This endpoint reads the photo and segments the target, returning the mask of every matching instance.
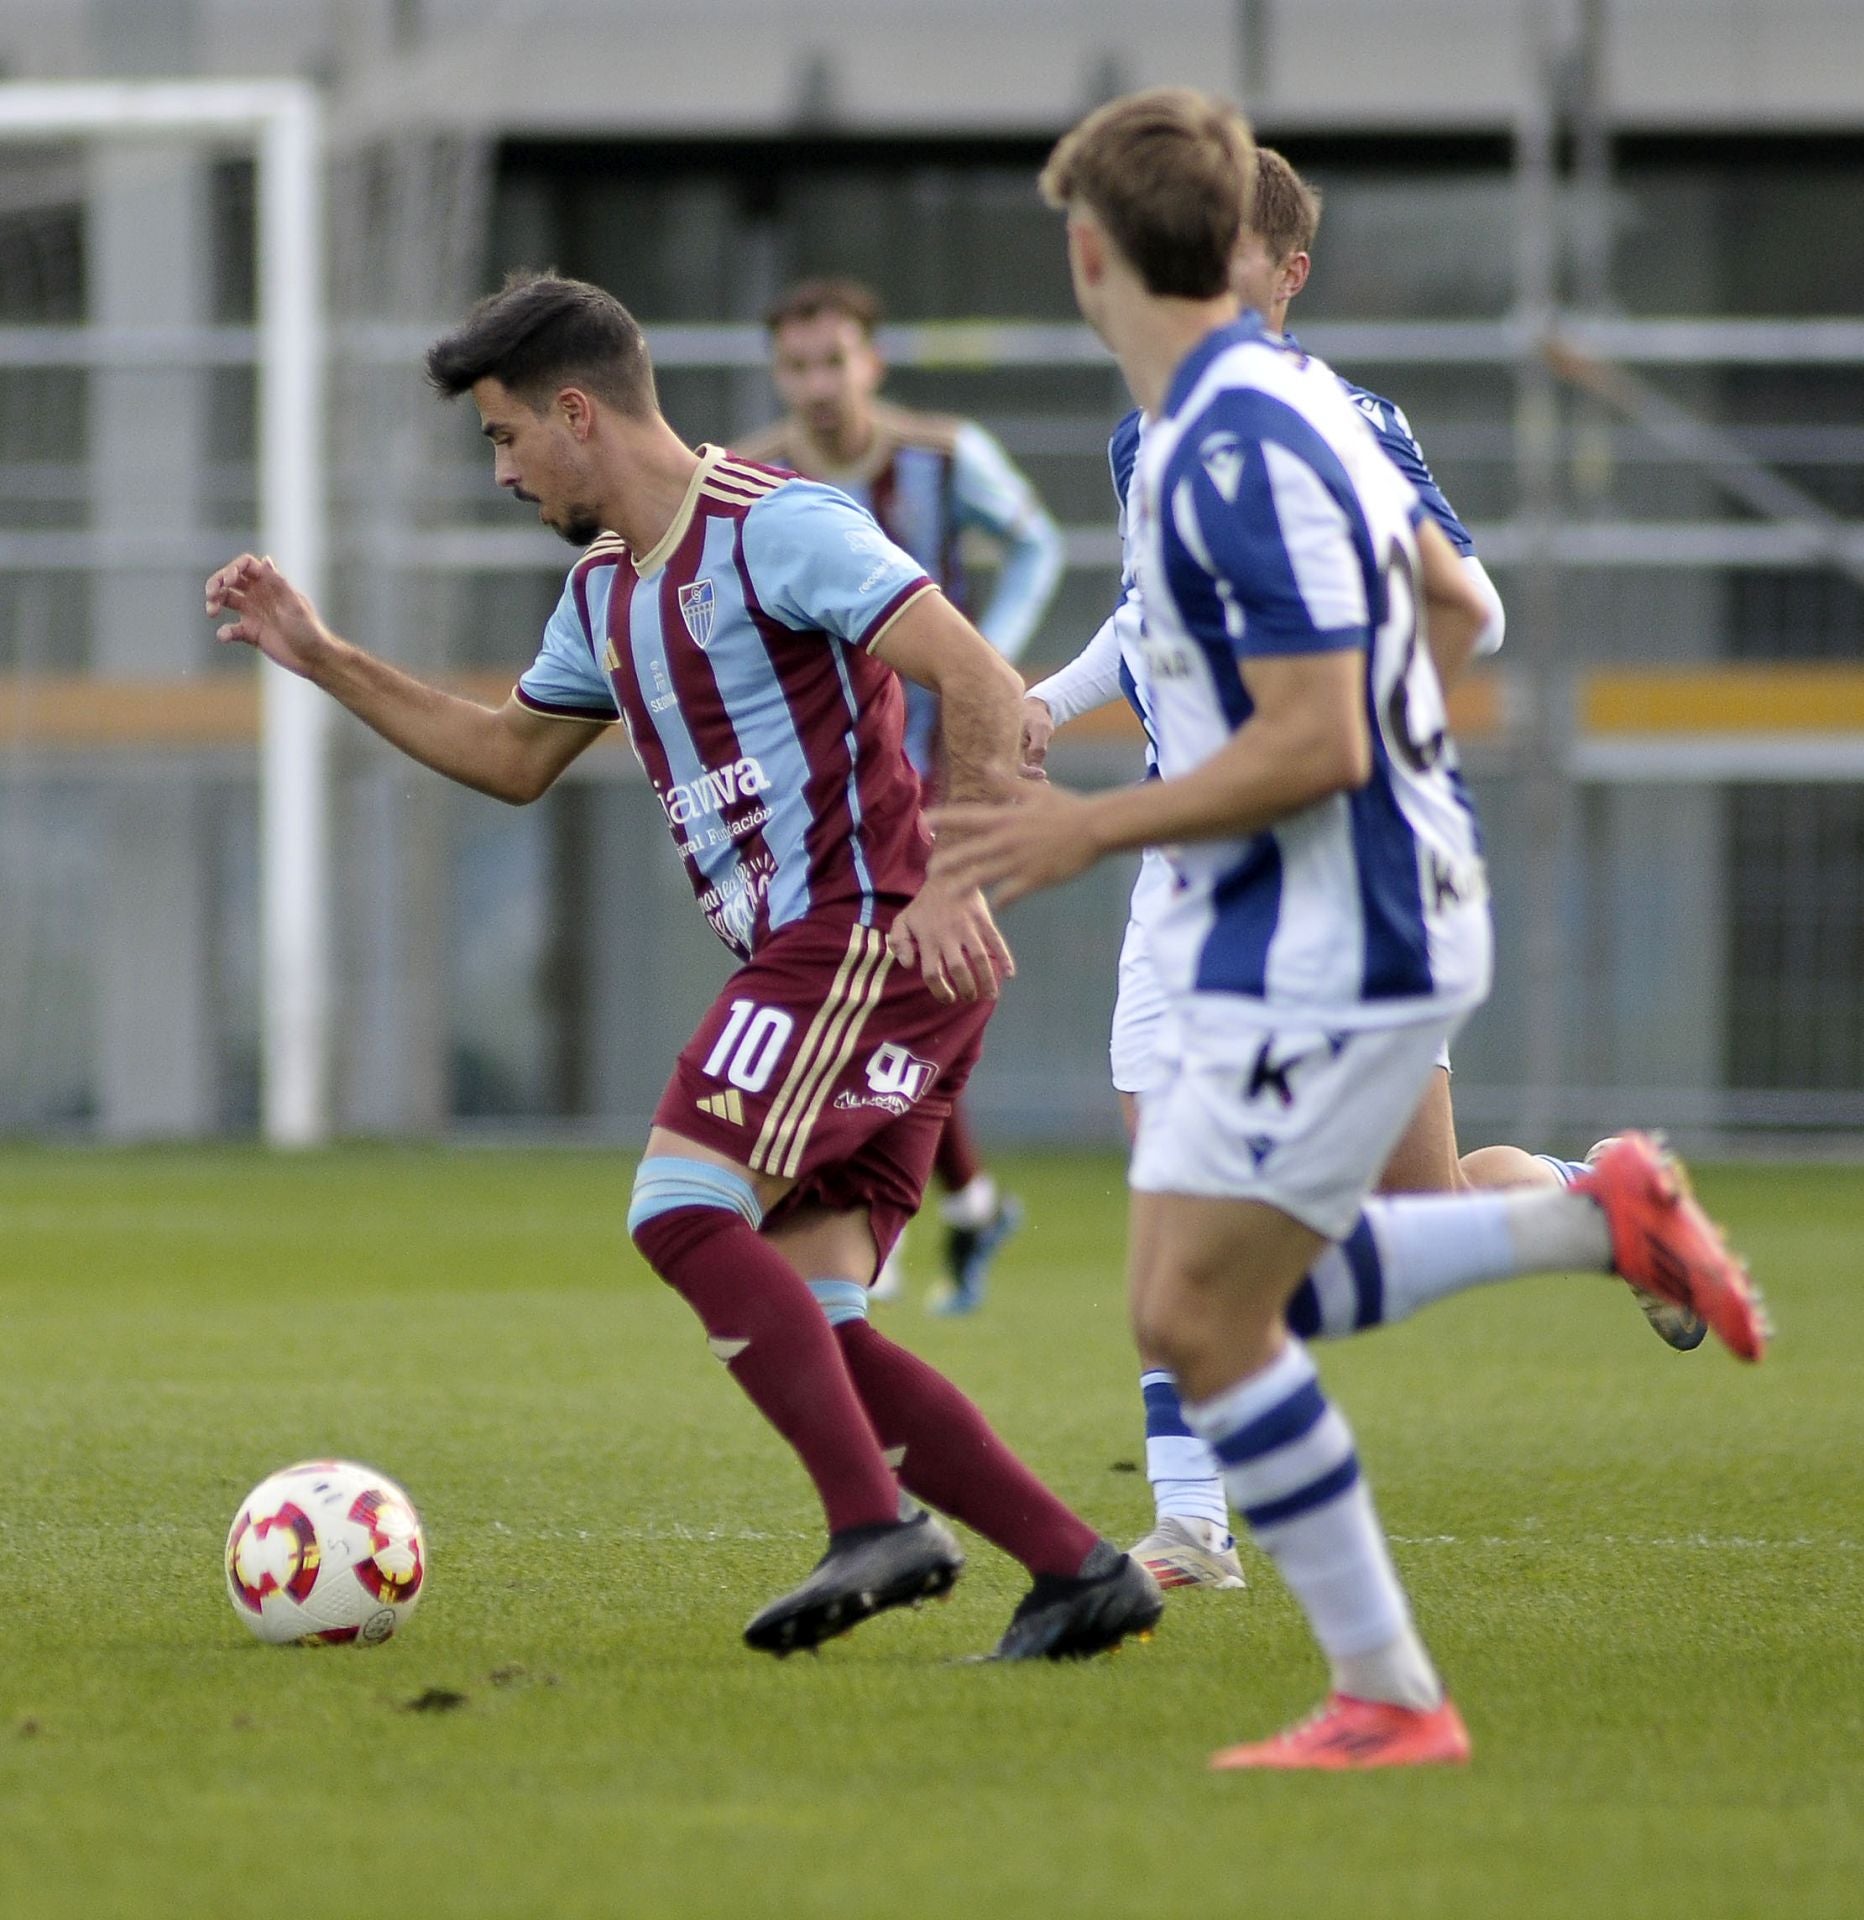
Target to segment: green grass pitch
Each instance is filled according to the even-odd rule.
[[[626,1160],[587,1152],[82,1153],[0,1153],[0,1915],[263,1915],[298,1910],[428,1916],[1088,1916],[1226,1913],[1364,1917],[1854,1915],[1864,1910],[1864,1619],[1860,1619],[1864,1181],[1846,1169],[1715,1168],[1699,1184],[1751,1254],[1783,1329],[1764,1368],[1663,1350],[1617,1286],[1572,1278],[1484,1291],[1390,1332],[1321,1350],[1322,1371],[1351,1419],[1420,1618],[1477,1740],[1468,1772],[1280,1778],[1207,1773],[1213,1746],[1268,1732],[1316,1703],[1324,1678],[1294,1609],[1259,1558],[1249,1594],[1179,1597],[1154,1642],[1085,1666],[1001,1669],[960,1663],[995,1642],[1022,1581],[981,1542],[951,1605],[881,1618],[819,1656],[777,1664],[742,1649],[740,1627],[820,1550],[810,1490],[625,1243]],[[1084,1155],[1009,1162],[1030,1217],[980,1318],[939,1323],[902,1301],[882,1323],[950,1369],[1053,1483],[1109,1534],[1130,1540],[1149,1515],[1119,1273],[1124,1201],[1116,1161]],[[271,1650],[250,1638],[225,1601],[219,1554],[237,1498],[278,1465],[336,1451],[401,1477],[425,1511],[432,1582],[409,1631],[379,1650]],[[448,1712],[410,1710],[430,1688],[466,1697]],[[923,1228],[913,1254],[923,1284],[936,1252]]]

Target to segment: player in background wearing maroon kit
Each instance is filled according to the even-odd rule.
[[[816,279],[791,287],[767,312],[772,379],[787,410],[786,417],[738,444],[738,453],[832,485],[868,509],[895,543],[909,553],[962,611],[972,612],[960,544],[966,530],[981,531],[1001,550],[1002,564],[994,589],[976,616],[977,628],[1010,663],[1020,657],[1052,597],[1062,570],[1062,537],[1031,486],[992,436],[973,421],[907,410],[879,398],[886,369],[874,337],[883,310],[875,293],[852,279]],[[962,1315],[982,1305],[991,1260],[1020,1223],[1020,1205],[1000,1190],[982,1157],[962,1102],[955,1100],[933,1164],[946,1195],[941,1203],[948,1285],[930,1301],[933,1312]],[[929,690],[908,685],[905,743],[908,755],[935,799],[940,781],[938,701]],[[898,1290],[897,1247],[875,1290],[881,1298]]]
[[[232,616],[218,632],[314,682],[414,760],[512,803],[534,800],[619,716],[654,786],[706,918],[742,962],[675,1065],[636,1176],[629,1227],[645,1258],[700,1316],[713,1352],[801,1459],[824,1503],[830,1546],[811,1576],[749,1622],[748,1644],[780,1655],[844,1632],[875,1612],[949,1590],[964,1563],[954,1537],[927,1507],[953,1515],[1021,1561],[1035,1578],[996,1651],[1001,1659],[1093,1654],[1154,1623],[1163,1606],[1151,1576],[1072,1513],[1017,1460],[958,1388],[868,1324],[866,1286],[920,1198],[939,1130],[975,1059],[1009,955],[978,893],[931,882],[917,781],[901,750],[901,674],[941,697],[951,792],[978,796],[1016,761],[1020,680],[862,508],[830,489],[681,442],[659,412],[645,339],[629,313],[597,287],[548,275],[515,277],[428,352],[429,379],[446,395],[471,394],[494,448],[495,479],[583,552],[529,670],[496,710],[424,684],[334,635],[270,560],[243,554],[207,582],[208,612]]]

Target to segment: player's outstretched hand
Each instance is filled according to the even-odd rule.
[[[230,613],[233,619],[216,630],[221,643],[248,645],[291,672],[309,678],[318,655],[329,648],[333,639],[310,602],[269,558],[246,553],[218,570],[206,583],[206,610],[210,617]]]
[[[895,960],[904,965],[919,965],[930,991],[941,1003],[997,998],[1002,981],[1015,974],[1014,960],[981,894],[973,887],[957,888],[931,878],[894,920],[886,942]]]
[[[1044,700],[1026,695],[1022,705],[1022,712],[1019,773],[1024,780],[1046,781],[1045,762],[1049,743],[1055,730],[1052,711]]]
[[[1061,884],[1085,870],[1098,855],[1089,826],[1090,802],[1081,795],[1045,783],[1023,786],[1015,795],[996,802],[945,804],[928,815],[936,840],[930,874],[952,886],[983,888],[995,904],[1004,907],[1030,893]]]

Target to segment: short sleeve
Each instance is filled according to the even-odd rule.
[[[836,489],[810,482],[791,481],[758,500],[745,515],[741,548],[756,599],[766,614],[799,631],[822,631],[855,646],[868,647],[908,603],[934,586],[919,564],[884,533],[871,514]]]
[[[595,663],[592,647],[577,600],[574,573],[547,623],[537,657],[519,680],[516,692],[521,703],[535,711],[557,717],[613,723],[618,715],[611,687]]]
[[[999,442],[975,422],[965,421],[958,427],[953,448],[952,481],[956,513],[962,524],[978,527],[1004,541],[1015,542],[1042,531],[1050,520],[1030,481],[1013,464]]]
[[[1169,508],[1174,531],[1214,586],[1231,642],[1242,656],[1335,650],[1369,645],[1365,527],[1343,463],[1319,433],[1296,411],[1257,393],[1224,395],[1185,440],[1185,450],[1174,462]]]
[[[1365,417],[1387,458],[1415,487],[1426,516],[1437,523],[1459,553],[1466,556],[1474,552],[1474,540],[1436,481],[1404,412],[1394,403],[1367,390],[1343,383],[1357,410]]]

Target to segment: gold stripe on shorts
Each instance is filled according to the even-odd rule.
[[[831,1089],[854,1055],[867,1020],[880,1000],[893,963],[893,957],[882,941],[880,963],[872,975],[866,992],[858,1002],[835,1055],[820,1078],[795,1136],[793,1146],[781,1170],[782,1177],[794,1178],[799,1171],[806,1144]]]
[[[853,971],[869,954],[873,929],[857,926],[851,930],[849,944],[831,988],[818,1009],[784,1081],[772,1103],[748,1162],[754,1171],[774,1172],[765,1159],[774,1147],[777,1131],[791,1102],[799,1096],[826,1031],[844,1005]]]

